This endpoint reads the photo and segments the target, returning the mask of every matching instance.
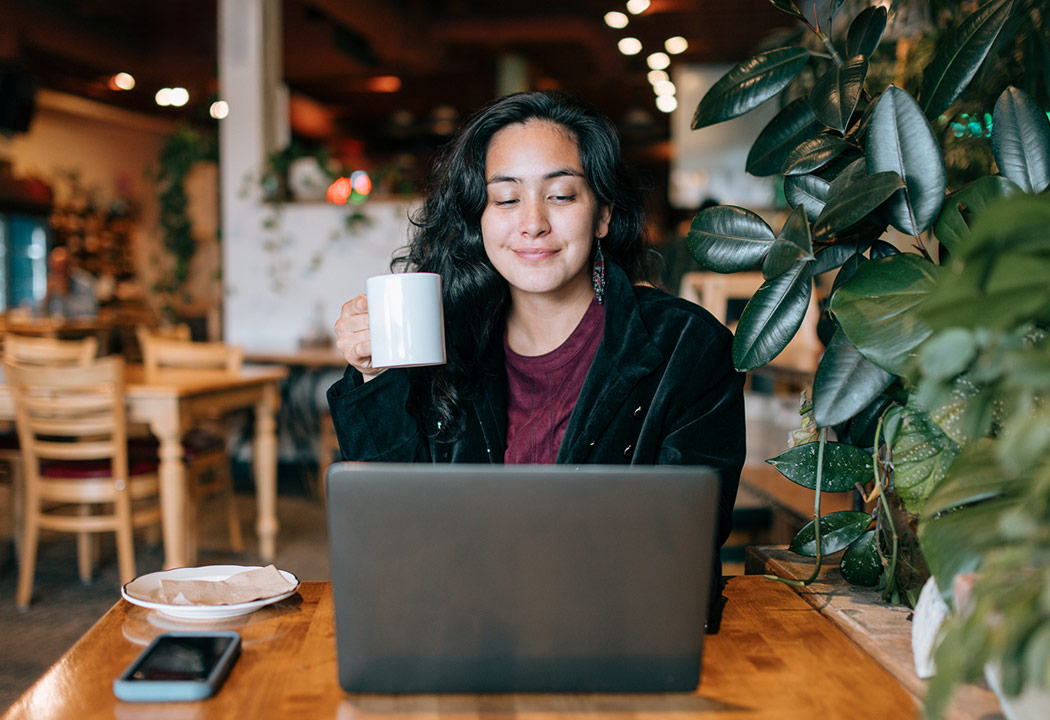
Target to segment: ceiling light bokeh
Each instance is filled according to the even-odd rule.
[[[665,40],[664,46],[667,52],[671,54],[680,54],[684,52],[688,49],[688,42],[683,36],[675,36]]]
[[[670,64],[670,58],[666,53],[662,52],[651,53],[647,58],[647,63],[650,68],[654,70],[665,70]]]
[[[626,7],[629,13],[637,15],[642,13],[650,7],[650,0],[627,0]]]
[[[641,51],[642,47],[641,41],[633,37],[624,37],[618,43],[618,48],[622,54],[630,56],[636,55]]]
[[[661,95],[656,97],[656,106],[661,112],[670,113],[677,109],[678,105],[676,98],[672,95]]]
[[[621,12],[615,11],[605,13],[604,20],[608,27],[616,29],[624,29],[629,23],[629,19],[627,15]]]

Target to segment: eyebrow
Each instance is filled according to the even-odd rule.
[[[550,180],[555,178],[568,176],[573,177],[577,177],[584,178],[583,172],[568,168],[562,168],[548,173],[543,176],[543,180]],[[497,175],[488,179],[486,183],[488,185],[504,182],[512,182],[517,183],[522,180],[518,177],[502,175]]]

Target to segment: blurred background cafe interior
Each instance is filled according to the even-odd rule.
[[[327,580],[321,475],[337,454],[323,392],[346,366],[337,353],[331,328],[343,302],[363,291],[366,278],[387,272],[392,253],[403,244],[433,157],[465,118],[494,97],[519,90],[563,88],[583,97],[616,122],[627,162],[648,178],[649,237],[665,259],[663,289],[701,303],[731,326],[762,277],[710,276],[689,256],[685,243],[690,221],[701,207],[727,203],[752,209],[778,229],[790,211],[777,179],[744,172],[750,143],[779,109],[772,102],[736,120],[693,132],[689,125],[700,98],[728,69],[799,26],[767,0],[574,0],[176,0],[0,0],[0,320],[9,346],[21,337],[92,341],[98,355],[122,355],[128,364],[127,383],[149,389],[149,376],[132,375],[157,340],[226,347],[236,372],[257,371],[260,395],[238,406],[234,403],[180,431],[219,436],[218,494],[189,498],[194,547],[183,561],[252,564],[267,559],[307,580]],[[0,635],[22,639],[0,649],[0,709],[12,701],[118,599],[122,575],[112,534],[104,534],[87,584],[77,580],[77,550],[68,533],[42,533],[31,609],[17,611],[18,452],[0,447]],[[724,551],[726,574],[744,574],[744,546],[786,544],[812,516],[812,493],[785,481],[763,462],[786,448],[788,434],[799,425],[799,392],[809,384],[821,352],[815,299],[798,336],[775,362],[748,375],[748,459],[734,516],[736,531]],[[135,573],[154,572],[170,562],[168,537],[136,538]],[[134,422],[127,429],[148,444],[160,421]],[[277,504],[263,507],[261,472]]]

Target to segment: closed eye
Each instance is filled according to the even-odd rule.
[[[553,201],[561,203],[567,203],[572,202],[576,200],[576,195],[557,195],[552,197]]]

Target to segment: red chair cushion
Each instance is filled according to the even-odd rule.
[[[213,452],[217,450],[225,449],[225,439],[207,432],[199,431],[190,431],[183,440],[184,460],[189,461],[202,454]],[[128,439],[130,457],[137,458],[151,458],[156,459],[159,447],[159,443],[153,436]]]
[[[111,473],[111,463],[107,460],[54,460],[41,463],[41,476],[49,478],[74,478],[85,479],[109,477]],[[158,465],[157,459],[138,458],[132,457],[129,461],[129,475],[138,475],[156,472]]]

